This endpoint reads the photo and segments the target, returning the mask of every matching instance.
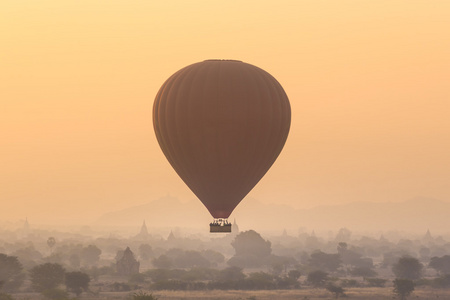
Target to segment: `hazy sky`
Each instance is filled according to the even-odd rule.
[[[187,201],[195,197],[173,171],[157,144],[152,125],[152,104],[158,89],[171,74],[189,64],[207,59],[238,59],[265,69],[283,85],[292,105],[292,127],[286,146],[273,167],[249,195],[264,202],[284,203],[300,208],[357,201],[401,201],[417,196],[429,196],[450,202],[450,1],[334,1],[261,1],[135,1],[115,0],[101,1],[57,0],[37,1],[3,0],[0,4],[0,182],[0,220],[26,218],[51,221],[61,217],[82,222],[96,217],[105,212],[147,202],[168,193]]]

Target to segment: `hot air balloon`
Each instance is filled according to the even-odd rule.
[[[157,139],[162,150],[169,162],[180,177],[206,207],[215,220],[210,225],[210,232],[231,232],[231,224],[226,220],[235,208],[268,171],[280,153],[287,139],[290,127],[291,115],[289,100],[282,87],[275,78],[265,71],[253,65],[234,60],[206,60],[186,67],[173,74],[162,86],[156,96],[153,109],[153,123]]]

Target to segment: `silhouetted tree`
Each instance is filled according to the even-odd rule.
[[[208,285],[210,289],[240,289],[244,280],[246,276],[242,271],[242,269],[238,267],[229,267],[218,272],[213,280]]]
[[[377,278],[365,278],[365,280],[367,283],[369,287],[384,287],[386,282],[387,282],[387,279]]]
[[[352,276],[369,277],[373,277],[377,275],[377,271],[376,273],[372,268],[364,267],[356,267],[350,270],[350,275]]]
[[[270,241],[267,241],[262,238],[260,234],[252,230],[239,233],[231,244],[235,250],[235,254],[227,263],[231,266],[235,266],[243,268],[250,267],[260,267],[266,264],[272,250]]]
[[[90,245],[82,249],[81,256],[82,260],[84,261],[86,265],[91,266],[96,265],[98,262],[100,258],[100,256],[102,252],[97,246],[93,245]]]
[[[450,274],[446,274],[440,277],[434,278],[434,279],[432,283],[433,287],[442,288],[449,288],[450,286]]]
[[[87,291],[89,287],[90,278],[88,274],[81,272],[76,271],[74,272],[69,272],[65,274],[65,282],[67,289],[71,292],[75,293],[78,297],[84,291],[82,290]]]
[[[383,252],[383,256],[382,267],[391,267],[398,262],[399,259],[404,256],[409,256],[409,254],[404,251],[399,251],[395,250],[397,251],[392,251],[384,253]]]
[[[152,260],[152,264],[157,268],[166,269],[171,268],[173,265],[173,261],[171,258],[164,254],[163,254],[159,256],[159,257]]]
[[[437,271],[441,274],[450,274],[450,255],[445,255],[441,257],[433,257],[430,259],[429,266]]]
[[[148,244],[141,244],[138,249],[139,251],[139,256],[143,261],[147,261],[151,259],[154,256],[152,247]]]
[[[33,289],[40,292],[47,290],[54,289],[64,282],[65,269],[61,265],[52,263],[46,263],[33,267],[30,271],[30,277]]]
[[[325,285],[326,281],[328,278],[328,273],[325,272],[320,270],[310,272],[307,276],[307,282],[308,282],[315,287],[321,287]]]
[[[34,246],[32,245],[31,245],[24,248],[21,248],[15,251],[10,255],[15,256],[16,256],[21,263],[22,263],[25,268],[30,268],[36,265],[36,261],[38,261],[42,259],[42,255],[39,251],[35,250]]]
[[[239,281],[244,279],[245,278],[245,274],[243,272],[241,268],[237,267],[229,267],[220,271],[217,275],[217,279],[221,281],[226,281],[237,280]]]
[[[74,253],[70,255],[68,260],[71,267],[76,269],[80,267],[81,263],[81,259],[80,259],[79,255]]]
[[[22,284],[25,276],[22,272],[23,268],[17,257],[13,256],[9,256],[5,254],[0,253],[0,280],[3,284],[3,289],[6,291],[14,291],[19,288]]]
[[[349,229],[345,228],[341,228],[338,232],[335,239],[339,242],[347,242],[349,241],[352,234],[352,233]]]
[[[244,280],[243,284],[243,288],[245,289],[256,290],[263,290],[274,289],[276,288],[276,284],[274,280],[274,276],[267,273],[261,272],[256,272],[248,274],[248,277]]]
[[[201,252],[202,256],[206,258],[212,265],[216,266],[216,265],[224,262],[225,260],[225,258],[223,254],[219,252],[212,250],[205,250]]]
[[[54,247],[56,243],[56,239],[53,237],[49,237],[47,241],[47,245],[48,245],[51,251],[52,254],[53,251],[53,247]]]
[[[327,290],[335,295],[335,298],[338,299],[340,295],[341,296],[345,297],[344,289],[342,287],[338,286],[335,285],[330,283],[326,287]]]
[[[404,300],[414,291],[415,285],[413,281],[408,279],[402,279],[398,278],[393,281],[393,284],[394,288],[393,292],[400,297],[401,300]]]
[[[260,234],[253,230],[250,230],[239,233],[231,244],[235,250],[235,255],[240,256],[251,255],[259,257],[266,257],[270,255],[272,250],[271,247],[271,242],[263,239]]]
[[[288,277],[293,279],[298,280],[300,278],[301,274],[302,273],[298,270],[292,270],[288,272]]]
[[[308,264],[313,268],[326,271],[332,271],[330,272],[337,270],[341,264],[341,258],[340,260],[339,254],[328,254],[318,250],[311,254]]]
[[[406,256],[404,256],[399,259],[397,263],[393,265],[392,270],[394,274],[395,274],[397,278],[415,280],[421,278],[423,269],[423,265],[420,263],[418,259],[412,257]]]
[[[180,255],[174,259],[174,263],[176,267],[184,268],[201,267],[205,268],[210,267],[211,263],[204,257],[202,255],[200,252],[192,250],[187,250],[189,251],[185,251]]]
[[[267,260],[269,265],[271,266],[271,269],[274,274],[279,275],[280,275],[283,271],[286,275],[288,267],[295,265],[298,262],[292,257],[272,255],[270,256],[269,256]]]
[[[345,242],[339,242],[337,247],[338,253],[342,255],[344,252],[348,250],[348,244]]]

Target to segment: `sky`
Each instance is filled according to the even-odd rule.
[[[258,66],[273,75],[283,86],[291,102],[292,114],[291,131],[284,149],[272,168],[243,201],[256,199],[265,203],[277,203],[302,208],[362,201],[397,202],[420,196],[450,201],[450,1],[425,1],[332,1],[262,1],[136,1],[115,0],[101,1],[57,0],[37,1],[3,0],[0,4],[0,171],[0,220],[30,219],[39,222],[90,222],[106,212],[146,203],[168,194],[191,202],[195,197],[174,172],[159,148],[152,126],[152,105],[159,88],[170,75],[187,65],[207,59],[236,59]],[[209,214],[205,208],[197,213]]]

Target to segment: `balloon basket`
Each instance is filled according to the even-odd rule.
[[[215,219],[214,222],[210,223],[210,233],[222,233],[220,232],[230,233],[231,231],[231,224],[225,219]]]

